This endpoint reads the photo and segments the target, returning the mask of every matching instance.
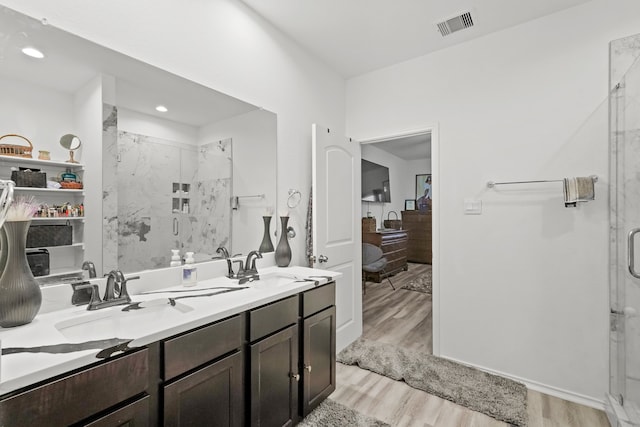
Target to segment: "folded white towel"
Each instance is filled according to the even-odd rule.
[[[565,207],[575,207],[578,202],[585,202],[595,199],[594,180],[592,177],[572,177],[572,178],[563,178],[563,187]]]

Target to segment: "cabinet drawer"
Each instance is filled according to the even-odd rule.
[[[162,410],[164,426],[209,426],[240,427],[245,423],[243,418],[245,402],[243,390],[243,379],[244,355],[241,351],[233,354],[193,372],[162,388],[164,406]]]
[[[407,239],[400,241],[384,242],[381,247],[382,251],[385,256],[390,253],[401,250],[406,248],[407,244]]]
[[[302,299],[302,316],[305,318],[335,304],[335,281],[317,288],[304,292],[301,297]]]
[[[92,422],[81,424],[85,427],[105,427],[120,426],[143,427],[149,425],[149,413],[150,397],[146,396],[121,408],[107,414]]]
[[[401,258],[388,262],[386,268],[385,266],[385,271],[388,272],[392,272],[401,269],[405,268],[407,263],[407,259],[406,256]]]
[[[298,296],[295,295],[250,311],[249,316],[249,340],[252,342],[297,322],[298,318]]]
[[[0,402],[0,426],[68,425],[78,422],[143,392],[148,388],[149,351],[145,348],[113,359],[82,371],[56,380],[8,398]]]
[[[186,333],[167,340],[163,341],[164,363],[163,376],[164,380],[168,380],[241,347],[243,340],[241,315],[238,315],[227,319]]]

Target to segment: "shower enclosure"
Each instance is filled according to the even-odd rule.
[[[610,96],[609,100],[610,122],[610,238],[610,392],[606,400],[607,413],[612,426],[640,426],[640,59],[640,35],[611,42],[610,48]]]

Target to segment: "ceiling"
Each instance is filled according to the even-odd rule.
[[[377,148],[405,160],[416,160],[429,159],[431,154],[431,133],[422,133],[424,134],[411,135],[394,138],[376,142],[373,145]]]
[[[591,0],[538,0],[532,1],[494,0],[473,1],[469,0],[247,0],[242,1],[306,50],[346,78],[359,75],[420,56],[565,9]],[[474,23],[472,27],[442,37],[436,24],[465,12],[470,12]]]
[[[51,26],[0,5],[0,75],[9,79],[45,87],[66,93],[73,94],[98,75],[105,74],[116,78],[115,95],[118,107],[196,127],[224,120],[256,109],[257,107],[180,77]],[[33,59],[22,54],[21,49],[26,45],[34,45],[45,53],[45,59]],[[164,105],[170,110],[164,114],[154,109],[159,103]]]

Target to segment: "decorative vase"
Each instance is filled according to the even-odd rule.
[[[2,258],[6,257],[4,269],[0,278],[0,327],[13,327],[23,325],[31,322],[39,311],[42,300],[40,287],[33,276],[27,261],[26,252],[26,238],[31,220],[27,221],[6,221],[0,232],[7,238],[1,241],[7,244],[2,248],[3,254]]]
[[[276,263],[278,267],[287,267],[291,261],[292,255],[291,249],[288,241],[287,234],[287,228],[289,217],[287,216],[280,216],[281,224],[281,232],[280,239],[276,248],[275,257]]]
[[[264,233],[262,242],[259,248],[259,252],[263,253],[272,252],[274,249],[270,236],[270,228],[271,216],[263,216],[264,226]]]

